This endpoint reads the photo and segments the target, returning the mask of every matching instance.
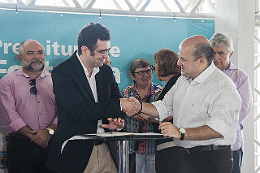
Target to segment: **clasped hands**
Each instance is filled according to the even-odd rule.
[[[130,98],[120,98],[120,102],[122,107],[122,109],[126,114],[126,115],[130,117],[136,114],[141,111],[141,104],[137,99],[133,97],[128,97]],[[164,136],[167,137],[181,138],[180,137],[179,129],[171,123],[169,122],[160,122],[159,128]],[[140,114],[139,117],[137,117],[135,118],[146,119],[145,116],[148,116],[144,114]],[[173,117],[171,116],[166,119],[164,120],[167,121],[168,121]]]
[[[43,129],[39,130],[36,130],[30,131],[31,137],[30,136],[31,142],[33,142],[37,144],[43,148],[47,148],[48,144],[49,139],[50,141],[51,136],[48,131],[47,129]]]
[[[130,117],[136,114],[140,111],[141,111],[141,104],[137,99],[133,97],[128,97],[130,98],[120,98],[121,108],[122,106],[122,111],[126,113],[126,115]]]

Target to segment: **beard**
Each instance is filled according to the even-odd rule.
[[[22,68],[30,72],[38,72],[42,71],[45,67],[45,62],[43,62],[39,57],[38,59],[34,59],[32,60],[28,63],[23,60],[22,61]]]

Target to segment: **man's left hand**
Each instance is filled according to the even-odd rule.
[[[104,124],[100,125],[103,127],[101,128],[107,128],[111,130],[120,129],[122,129],[124,126],[124,120],[120,118],[116,119],[118,118],[108,118],[109,124]]]
[[[169,122],[161,122],[159,126],[159,130],[160,129],[162,134],[164,135],[162,136],[169,137],[180,138],[180,133],[178,128],[171,123]]]
[[[34,139],[32,139],[32,142],[34,142],[40,146],[44,148],[47,148],[48,144],[49,139],[50,141],[51,136],[48,132],[48,130],[47,129],[44,129],[40,130],[34,130],[29,133],[36,135],[34,137]]]

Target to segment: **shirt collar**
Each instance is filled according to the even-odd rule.
[[[152,82],[151,82],[149,90],[146,94],[144,98],[142,100],[140,96],[139,97],[139,92],[138,94],[136,83],[134,83],[132,89],[136,96],[138,96],[138,100],[141,101],[146,101],[148,96],[149,96],[155,93],[155,89],[154,91],[155,87],[154,89],[155,84]]]
[[[223,70],[229,70],[231,65],[231,62],[229,62],[228,66]]]
[[[45,74],[44,71],[44,69],[40,75],[40,77],[44,78]],[[31,77],[25,73],[24,74],[25,77]]]
[[[234,70],[238,69],[231,61],[225,70],[222,71],[230,70]]]
[[[210,66],[209,66],[198,76],[192,81],[194,81],[198,83],[202,83],[214,72],[216,68],[214,64],[213,65],[213,61]]]
[[[80,62],[80,63],[82,66],[86,76],[88,77],[89,75],[88,69],[87,69],[81,60],[78,54],[78,52],[76,52],[76,55]],[[100,70],[99,67],[94,67],[93,69],[92,76],[95,76],[99,71]]]
[[[137,91],[137,87],[136,83],[134,83],[132,89]],[[149,91],[151,91],[153,87],[154,83],[152,82],[151,82]]]
[[[25,73],[24,72],[22,68],[21,68],[17,70],[17,74],[23,76],[27,77],[25,78],[31,77]],[[45,72],[45,68],[40,75],[40,77],[44,78],[46,76]]]

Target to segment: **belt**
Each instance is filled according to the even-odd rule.
[[[31,139],[19,133],[13,132],[9,133],[10,136],[17,138],[29,140]]]
[[[94,140],[94,145],[99,145],[103,144],[104,140]]]
[[[205,146],[198,146],[191,148],[186,148],[180,147],[181,152],[185,154],[192,154],[202,152],[208,151],[223,150],[231,150],[231,146],[229,145],[209,145]]]
[[[173,141],[169,141],[171,142],[167,142],[157,145],[157,151],[172,147],[176,146],[175,142]]]

